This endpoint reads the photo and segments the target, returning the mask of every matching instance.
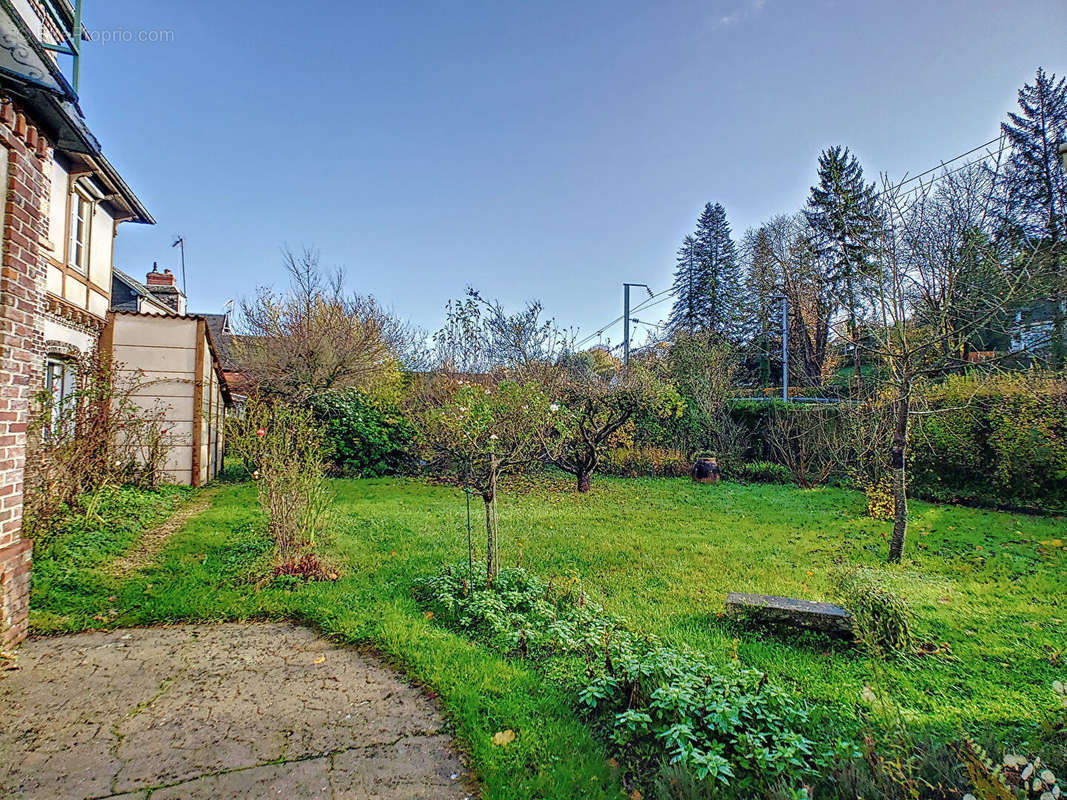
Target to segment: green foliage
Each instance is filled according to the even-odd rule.
[[[540,655],[582,656],[586,666],[575,668],[579,702],[606,723],[611,741],[629,761],[643,770],[666,761],[686,768],[697,779],[754,792],[785,782],[797,786],[840,758],[851,758],[859,753],[848,741],[816,743],[810,736],[809,708],[803,700],[768,681],[766,673],[741,667],[735,660],[719,666],[693,651],[665,646],[652,636],[635,636],[590,600],[575,581],[554,587],[516,567],[502,570],[489,588],[472,588],[461,568],[414,581],[413,595],[438,621],[509,655],[525,658]]]
[[[768,681],[766,673],[744,667],[734,660],[718,666],[694,651],[665,647],[653,641],[623,640],[613,658],[612,669],[592,679],[579,695],[585,705],[614,714],[613,740],[638,762],[655,763],[665,760],[685,766],[697,779],[731,785],[757,796],[784,781],[797,788],[839,758],[850,758],[859,754],[848,741],[813,741],[809,706],[796,695]]]
[[[339,474],[351,477],[373,477],[411,473],[416,464],[414,428],[398,406],[388,401],[374,397],[358,389],[344,389],[314,395],[309,404],[331,454],[330,459]]]
[[[35,611],[84,612],[87,607],[91,609],[86,618],[103,611],[95,602],[96,595],[111,591],[111,579],[98,568],[128,550],[141,532],[166,518],[194,490],[177,486],[165,486],[155,489],[106,487],[78,497],[74,503],[63,508],[46,537],[36,543],[32,576],[34,596],[32,604]]]
[[[793,478],[788,468],[782,465],[767,461],[751,461],[741,463],[735,474],[727,476],[749,482],[779,484],[788,484],[793,482]]]
[[[924,388],[922,400],[932,413],[925,414],[914,424],[914,461],[910,475],[914,492],[939,498],[1060,509],[1067,508],[1067,380],[1056,374],[1013,374],[952,376],[941,384]]]
[[[591,495],[535,488],[509,496],[506,518],[518,532],[503,554],[509,565],[519,557],[543,576],[582,573],[584,589],[614,618],[625,616],[629,630],[649,631],[670,647],[692,646],[718,663],[735,652],[741,663],[766,673],[770,683],[796,691],[810,706],[810,738],[832,731],[859,742],[872,736],[870,760],[850,763],[857,776],[847,783],[844,769],[813,785],[816,800],[913,800],[918,797],[958,800],[970,785],[951,783],[958,791],[926,795],[894,790],[887,776],[907,754],[891,747],[883,720],[864,724],[860,691],[876,672],[879,695],[898,706],[919,742],[954,741],[963,731],[987,743],[1011,743],[1013,753],[1040,754],[1058,776],[1063,772],[1063,710],[1049,686],[1064,681],[1062,575],[1067,574],[1067,551],[1050,543],[1062,535],[1063,523],[1049,518],[914,502],[910,511],[914,538],[910,568],[879,571],[913,607],[915,636],[949,645],[949,654],[884,660],[807,636],[738,635],[737,627],[717,616],[727,590],[822,598],[835,596],[830,577],[836,559],[871,567],[881,562],[887,525],[865,517],[863,494],[831,487],[801,492],[790,486],[725,483],[708,492],[685,480],[603,479]],[[349,568],[334,582],[250,585],[247,577],[270,547],[254,483],[219,485],[210,508],[186,522],[148,568],[117,579],[90,569],[61,588],[43,577],[56,563],[45,553],[36,554],[30,622],[37,634],[192,621],[287,619],[310,625],[337,642],[372,647],[437,696],[487,800],[554,798],[618,799],[619,773],[608,766],[605,746],[575,709],[574,672],[561,669],[582,656],[513,659],[435,623],[409,594],[413,580],[450,563],[467,562],[463,495],[451,486],[393,478],[332,481],[339,522],[320,552]],[[913,769],[934,786],[959,761],[925,749]],[[711,783],[703,798],[783,799],[789,795],[739,791],[739,798]],[[517,739],[505,748],[491,744],[494,732],[516,730]]]
[[[678,426],[679,439],[674,445],[688,454],[702,449],[714,451],[723,467],[728,469],[731,463],[740,460],[747,446],[741,429],[734,424],[728,412],[728,398],[733,389],[738,357],[735,351],[720,335],[705,330],[701,332],[680,331],[676,333],[663,367],[685,404]],[[717,320],[715,325],[729,325],[727,321]]]
[[[413,584],[413,594],[423,607],[433,612],[436,620],[506,654],[523,656],[566,654],[590,656],[601,653],[605,642],[621,634],[618,622],[604,614],[602,607],[590,602],[583,590],[572,580],[560,586],[546,583],[518,567],[502,568],[490,585],[486,585],[484,568],[474,576],[474,587],[468,582],[467,569],[463,567],[416,579]]]
[[[868,570],[852,569],[844,572],[839,578],[839,588],[844,604],[852,616],[856,638],[877,655],[891,656],[906,654],[911,651],[913,644],[911,625],[912,613],[905,600],[887,587]]]
[[[689,474],[690,464],[684,453],[672,449],[647,446],[614,448],[602,456],[600,468],[603,473],[622,477],[681,477]]]

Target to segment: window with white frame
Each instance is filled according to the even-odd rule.
[[[90,239],[90,230],[93,210],[91,200],[79,190],[75,190],[70,196],[70,217],[68,229],[69,240],[67,263],[83,273],[87,271]]]
[[[48,358],[46,364],[45,384],[47,391],[51,397],[51,430],[61,429],[72,424],[73,410],[76,399],[77,383],[75,367],[72,363],[56,358]]]

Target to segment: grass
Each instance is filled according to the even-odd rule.
[[[499,500],[503,557],[543,576],[579,576],[595,600],[636,629],[700,649],[719,660],[735,656],[817,703],[819,723],[854,731],[864,685],[893,700],[913,732],[946,737],[993,733],[1005,744],[1036,742],[1055,705],[1051,682],[1064,678],[1067,556],[1065,523],[1054,519],[915,503],[905,564],[890,569],[882,566],[890,524],[866,519],[862,494],[835,489],[799,490],[792,487],[730,484],[699,486],[682,479],[598,480],[589,496],[534,481]],[[192,620],[291,618],[308,622],[339,641],[370,644],[438,695],[489,797],[613,797],[619,781],[606,761],[608,754],[576,716],[572,696],[538,672],[437,627],[409,597],[412,579],[466,559],[466,512],[462,491],[409,479],[335,480],[337,532],[326,548],[348,570],[338,582],[256,590],[245,578],[268,552],[253,485],[221,485],[209,510],[185,523],[153,565],[124,579],[111,577],[101,566],[134,542],[127,533],[83,547],[75,530],[63,546],[37,556],[31,623],[41,633]],[[947,645],[950,655],[880,661],[813,635],[780,635],[739,628],[722,616],[725,593],[734,590],[833,600],[832,578],[839,562],[872,566],[914,607],[918,637]],[[506,748],[491,744],[492,733],[509,728],[519,733]],[[471,505],[475,542],[481,545],[481,504]],[[70,563],[70,552],[98,552]]]

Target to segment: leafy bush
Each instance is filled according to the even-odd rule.
[[[718,666],[699,653],[667,647],[653,637],[634,635],[587,598],[577,582],[546,583],[518,568],[503,569],[489,587],[483,588],[482,575],[470,576],[464,567],[415,581],[412,594],[437,621],[509,655],[527,658],[559,656],[580,657],[585,661],[572,669],[571,679],[578,684],[578,700],[606,730],[608,738],[642,775],[654,772],[657,765],[670,762],[687,771],[697,781],[732,787],[753,796],[764,796],[763,790],[784,783],[794,787],[840,760],[859,755],[850,742],[819,743],[809,738],[809,708],[803,700],[768,681],[764,673],[742,667],[735,660]]]
[[[257,482],[259,502],[269,518],[269,532],[282,558],[289,558],[293,551],[313,547],[318,537],[327,528],[332,497],[325,475],[325,459],[328,453],[320,432],[309,410],[278,402],[272,403],[253,398],[246,406],[243,415],[232,422],[230,428],[230,444]]]
[[[602,473],[622,477],[680,477],[689,475],[690,464],[684,453],[677,450],[666,448],[641,446],[629,448],[617,448],[604,454],[600,467]]]
[[[312,396],[309,403],[316,422],[321,426],[323,437],[331,452],[331,461],[338,473],[353,477],[372,477],[410,473],[418,462],[415,453],[415,429],[397,405],[375,398],[358,389],[342,389]]]
[[[591,679],[579,695],[583,704],[613,714],[612,740],[639,762],[656,762],[665,754],[669,762],[686,766],[696,778],[730,784],[762,797],[764,790],[785,782],[796,788],[834,762],[836,757],[850,758],[858,754],[850,743],[820,744],[806,737],[810,727],[808,706],[795,695],[769,682],[765,674],[731,661],[720,667],[699,654],[632,639],[623,640],[614,656],[611,669]]]
[[[767,461],[752,461],[742,463],[738,468],[736,477],[741,480],[759,483],[788,484],[793,482],[793,477],[788,468],[782,465]]]
[[[915,424],[914,460],[911,470],[913,492],[941,500],[959,499],[986,504],[1030,505],[1051,509],[1067,509],[1067,381],[1061,375],[1040,373],[974,374],[951,377],[941,384],[925,387],[919,400],[933,413],[925,413]]]
[[[867,504],[867,515],[873,519],[882,520],[892,519],[894,515],[895,503],[892,488],[892,482],[890,476],[885,476],[877,483],[869,484],[864,487]]]
[[[485,567],[477,567],[472,577],[465,568],[455,570],[447,569],[437,575],[415,580],[413,593],[422,606],[432,611],[438,621],[508,655],[534,656],[560,654],[600,654],[606,641],[619,633],[619,623],[590,601],[573,581],[558,585],[543,582],[519,567],[503,568],[486,589]]]
[[[891,655],[907,653],[912,649],[911,612],[906,602],[882,584],[866,570],[853,569],[845,572],[838,578],[838,585],[845,605],[852,615],[854,629],[858,640],[876,654]]]

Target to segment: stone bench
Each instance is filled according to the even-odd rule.
[[[806,628],[839,637],[853,638],[852,617],[846,608],[832,604],[785,597],[729,592],[726,601],[726,614],[771,625]]]

